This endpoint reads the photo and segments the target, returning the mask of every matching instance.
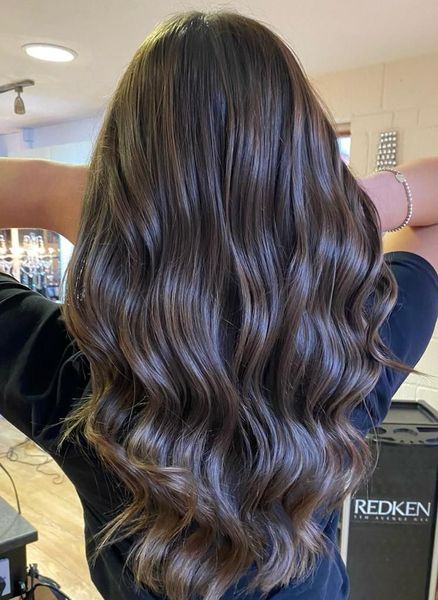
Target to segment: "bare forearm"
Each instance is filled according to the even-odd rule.
[[[438,224],[438,157],[434,157],[402,163],[395,168],[405,175],[413,195],[413,213],[410,223],[411,227],[427,226]],[[407,213],[407,207],[406,194],[402,184],[397,181],[392,173],[383,171],[359,180],[359,183],[368,194],[374,203],[379,213],[383,231],[389,230],[399,226],[405,218]]]
[[[74,166],[42,160],[0,158],[0,228],[19,227],[35,227],[54,230],[75,242],[78,228],[88,170],[86,165]],[[410,226],[415,227],[438,224],[438,156],[399,164],[397,168],[405,174],[412,192],[414,208]],[[394,228],[402,223],[406,215],[407,206],[404,188],[391,173],[383,171],[359,180],[359,184],[365,189],[379,212],[383,231]]]
[[[84,166],[75,166],[41,160],[2,158],[0,162],[0,228],[21,227],[50,229],[62,234],[73,242],[76,238],[88,168]]]

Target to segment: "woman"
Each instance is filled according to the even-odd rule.
[[[94,583],[105,600],[167,598],[171,599],[339,599],[348,597],[348,579],[335,542],[341,501],[369,474],[373,463],[364,436],[385,417],[392,396],[422,355],[432,335],[438,312],[438,160],[430,159],[400,166],[413,194],[414,210],[408,227],[388,237],[387,255],[382,253],[381,233],[405,222],[407,205],[404,187],[387,171],[358,183],[340,158],[335,132],[290,49],[263,25],[238,15],[193,13],[176,17],[155,30],[138,50],[115,92],[92,157],[78,233],[77,223],[86,169],[36,162],[5,161],[2,166],[2,226],[37,226],[57,230],[77,243],[68,271],[66,301],[62,310],[5,275],[0,280],[0,351],[1,413],[55,457],[76,487],[84,509],[87,554]]]

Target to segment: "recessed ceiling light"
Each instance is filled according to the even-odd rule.
[[[78,54],[75,51],[61,46],[45,43],[33,43],[22,46],[22,47],[29,56],[42,60],[56,62],[66,62],[74,60]]]

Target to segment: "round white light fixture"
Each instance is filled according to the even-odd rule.
[[[68,62],[74,60],[78,56],[76,52],[65,47],[46,43],[32,43],[23,45],[22,47],[27,54],[32,57],[41,60],[55,62]]]

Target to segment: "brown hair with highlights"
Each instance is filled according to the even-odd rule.
[[[253,566],[249,589],[266,594],[276,587],[307,578],[327,544],[315,517],[339,508],[347,494],[355,490],[373,465],[369,446],[350,421],[351,412],[374,388],[384,365],[397,366],[380,339],[379,329],[396,302],[396,281],[383,259],[379,218],[374,205],[340,158],[334,126],[291,50],[268,27],[235,13],[193,13],[178,15],[157,28],[136,52],[112,99],[93,154],[79,236],[68,272],[65,314],[67,326],[90,363],[92,390],[66,421],[64,439],[78,428],[128,492],[129,501],[101,533],[99,549],[124,538],[133,539],[128,564],[136,583],[173,600],[196,598],[217,600]]]

